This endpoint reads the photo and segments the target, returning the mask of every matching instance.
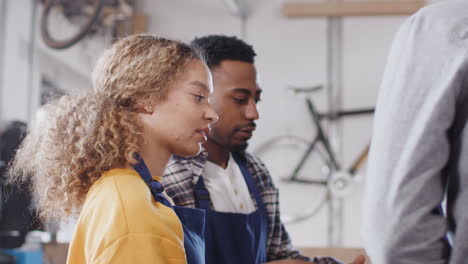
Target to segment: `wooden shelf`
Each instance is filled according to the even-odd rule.
[[[382,16],[409,15],[414,13],[427,4],[422,0],[410,0],[406,1],[400,0],[396,1],[365,1],[331,2],[284,2],[282,9],[284,15],[289,18],[312,17],[332,17],[355,16]]]

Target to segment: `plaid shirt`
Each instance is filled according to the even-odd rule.
[[[301,255],[299,251],[292,247],[290,238],[285,228],[280,219],[278,190],[274,185],[268,171],[263,163],[257,158],[243,151],[241,155],[246,162],[247,168],[253,177],[264,204],[267,210],[268,218],[267,260],[271,261],[285,259],[298,259],[306,261],[312,261],[307,257]],[[173,200],[176,205],[186,207],[195,208],[196,204],[194,190],[199,177],[203,174],[204,168],[207,161],[207,152],[203,153],[195,157],[186,158],[177,156],[174,156],[167,167],[166,172],[163,178],[163,184],[167,193]],[[257,207],[254,196],[251,197]]]

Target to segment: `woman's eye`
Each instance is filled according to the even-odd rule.
[[[194,94],[195,98],[197,102],[201,102],[205,97],[206,96],[200,95],[198,95]]]

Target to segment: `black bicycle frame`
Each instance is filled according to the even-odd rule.
[[[295,168],[292,174],[289,178],[289,181],[292,181],[306,183],[310,183],[326,185],[329,182],[326,180],[308,180],[298,179],[298,175],[305,163],[311,153],[316,146],[316,144],[320,142],[323,146],[325,150],[327,156],[325,161],[331,169],[336,171],[341,169],[340,165],[336,159],[334,152],[332,150],[331,145],[328,138],[324,132],[321,123],[321,119],[326,118],[330,120],[334,120],[344,116],[348,116],[366,114],[373,113],[374,109],[370,108],[366,109],[360,109],[345,111],[340,111],[336,113],[331,113],[321,114],[317,112],[310,98],[306,98],[307,107],[311,115],[312,121],[317,129],[317,134],[313,141],[309,145],[306,151],[303,155],[300,161]],[[357,162],[358,166],[364,156],[360,155],[359,161]],[[352,171],[353,173],[356,171]]]

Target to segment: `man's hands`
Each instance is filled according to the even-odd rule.
[[[290,259],[284,259],[286,260],[281,260],[269,262],[263,264],[311,264],[311,262],[304,261],[300,260]],[[342,263],[337,261],[332,258],[320,258],[317,263],[317,261],[312,263],[317,264],[342,264]],[[359,255],[359,256],[355,258],[353,262],[349,263],[350,264],[365,264],[366,259],[363,255]]]
[[[304,261],[302,260],[290,259],[287,259],[283,260],[279,260],[266,263],[263,264],[311,264],[311,262]]]

